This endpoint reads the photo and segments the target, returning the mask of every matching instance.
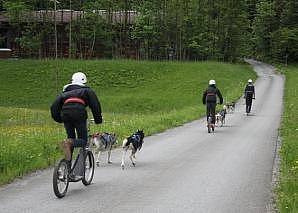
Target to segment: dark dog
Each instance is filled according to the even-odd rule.
[[[96,133],[98,134],[94,134],[91,138],[91,143],[94,147],[95,145],[95,154],[97,154],[96,161],[97,166],[99,166],[99,160],[100,156],[103,151],[108,151],[108,157],[107,159],[108,163],[112,163],[110,160],[111,152],[113,145],[117,143],[117,139],[115,134],[113,133]]]
[[[123,140],[123,146],[122,144],[123,151],[121,164],[121,168],[124,169],[125,165],[124,160],[125,162],[125,156],[127,151],[130,150],[131,150],[130,160],[131,160],[133,166],[137,165],[136,164],[136,162],[132,159],[136,159],[135,155],[137,151],[141,149],[143,144],[144,134],[143,130],[138,130],[138,131],[134,133],[130,136]]]

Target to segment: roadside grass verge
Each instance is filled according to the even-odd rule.
[[[285,92],[284,99],[284,110],[282,124],[280,132],[281,139],[282,141],[280,153],[280,170],[279,181],[277,189],[278,202],[278,209],[280,213],[291,213],[298,212],[298,127],[297,123],[298,119],[298,84],[297,86],[298,78],[298,65],[281,68],[286,76]]]
[[[52,166],[62,154],[58,143],[66,136],[62,124],[57,124],[50,118],[49,107],[56,95],[60,93],[64,84],[68,83],[73,71],[82,70],[87,74],[88,84],[99,96],[103,108],[104,125],[92,125],[92,132],[115,132],[120,143],[127,136],[137,129],[143,129],[146,136],[163,131],[169,128],[181,125],[204,116],[205,109],[201,102],[202,91],[206,88],[209,79],[215,79],[226,101],[230,102],[238,99],[242,94],[244,86],[249,78],[255,79],[256,75],[250,66],[245,64],[230,64],[214,62],[153,62],[122,60],[98,60],[94,61],[70,60],[18,60],[14,61],[6,60],[0,60],[1,70],[1,75],[4,80],[0,86],[0,138],[0,184],[6,183],[31,171]]]
[[[0,145],[1,149],[0,156],[0,183],[4,183],[12,180],[16,177],[19,177],[28,172],[38,169],[45,168],[54,163],[60,151],[54,143],[57,141],[57,133],[60,129],[54,126],[50,126],[47,118],[48,116],[46,111],[34,110],[22,108],[18,108],[0,107],[0,125],[1,129],[0,138]],[[49,144],[49,138],[54,140]]]

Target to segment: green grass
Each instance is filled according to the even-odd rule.
[[[280,154],[281,157],[279,182],[277,190],[278,200],[278,206],[279,212],[284,213],[294,213],[298,212],[298,127],[297,123],[298,119],[298,88],[297,84],[298,80],[298,65],[284,68],[283,69],[286,76],[286,81],[284,101],[284,111],[282,125],[280,133],[281,134],[282,144]]]
[[[87,74],[88,84],[98,95],[102,105],[104,121],[103,125],[92,127],[92,131],[101,131],[116,132],[119,141],[137,129],[144,129],[147,136],[201,117],[205,114],[205,109],[201,102],[202,91],[206,88],[209,79],[215,79],[226,101],[233,101],[240,97],[247,79],[256,77],[250,66],[242,64],[230,64],[214,62],[187,62],[183,63],[175,62],[156,62],[121,60],[95,60],[91,61],[73,60],[0,60],[1,71],[0,98],[0,149],[0,184],[6,183],[31,171],[53,165],[62,154],[57,143],[66,136],[62,125],[57,124],[50,118],[49,107],[56,95],[60,93],[64,84],[68,83],[73,71],[82,70]]]

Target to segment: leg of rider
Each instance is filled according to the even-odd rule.
[[[75,130],[74,126],[72,122],[64,122],[64,126],[68,137],[65,141],[64,140],[62,145],[65,157],[65,160],[67,160],[69,164],[69,168],[70,170],[72,156],[72,152],[74,143],[75,134]]]
[[[246,98],[246,113],[249,113],[249,99],[247,95]]]
[[[210,104],[208,101],[206,104],[206,115],[207,121],[208,123],[208,118],[210,114]]]
[[[75,121],[75,126],[77,134],[77,138],[75,139],[74,146],[77,147],[85,147],[87,143],[88,138],[87,134],[88,134],[86,122],[86,120],[80,120],[76,122]],[[84,169],[85,167],[82,161],[81,161],[77,164],[78,166],[76,172],[76,176],[83,176],[84,174]],[[81,157],[83,157],[82,155]]]
[[[249,112],[251,111],[252,101],[252,96],[250,99]]]
[[[211,103],[210,107],[210,109],[211,107],[210,112],[212,116],[212,124],[215,124],[215,115],[216,103]]]
[[[86,146],[88,138],[88,134],[86,120],[81,120],[83,121],[78,121],[75,123],[75,127],[77,132],[77,139],[75,139],[74,146],[77,147],[81,147]]]
[[[247,95],[246,102],[247,107],[247,111],[245,112],[250,113],[251,109],[252,99],[252,95]]]

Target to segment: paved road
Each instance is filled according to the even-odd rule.
[[[112,154],[113,165],[103,163],[96,170],[93,184],[87,187],[83,186],[80,182],[70,184],[69,190],[65,198],[57,200],[52,189],[52,176],[53,168],[33,174],[0,189],[0,213],[58,212],[69,213],[81,212],[120,213],[183,213],[188,212],[201,213],[262,213],[267,212],[268,204],[271,197],[271,187],[272,171],[275,154],[282,107],[283,85],[284,81],[281,76],[274,74],[273,68],[267,65],[250,60],[259,76],[256,85],[256,99],[254,103],[251,116],[245,116],[244,111],[243,99],[237,104],[235,113],[227,115],[226,126],[216,129],[216,134],[208,134],[205,125],[205,118],[153,136],[146,137],[144,146],[138,156],[137,167],[128,166],[123,172],[120,168],[120,150],[115,150]]]

